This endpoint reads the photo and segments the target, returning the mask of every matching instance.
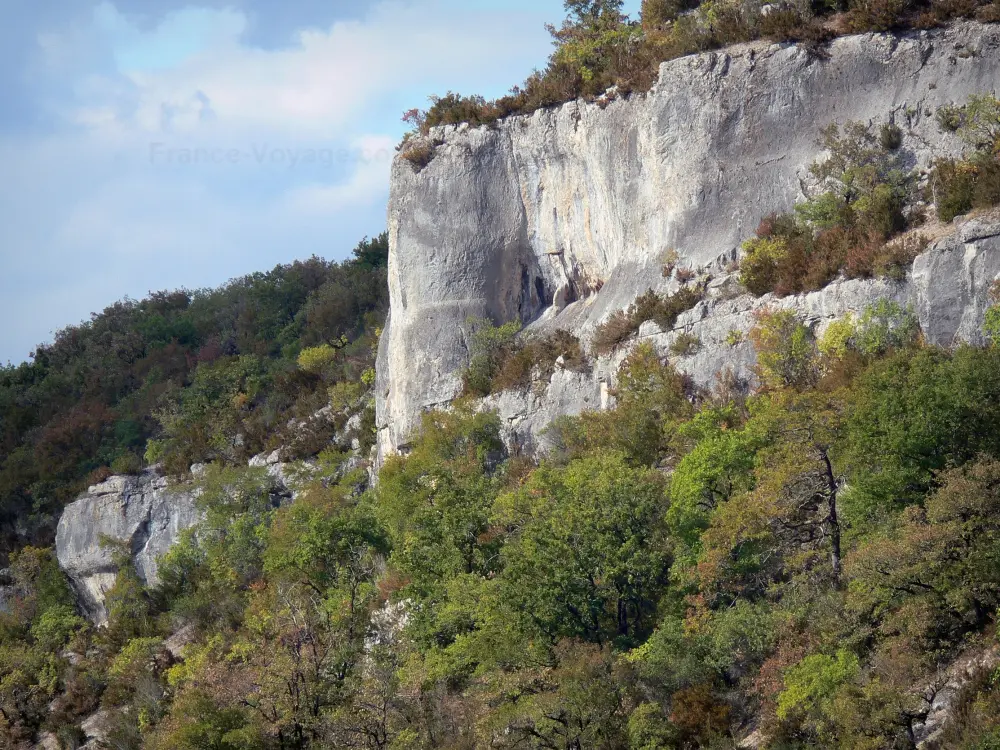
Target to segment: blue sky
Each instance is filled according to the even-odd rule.
[[[390,161],[402,132],[401,112],[447,90],[498,96],[543,63],[551,46],[543,25],[562,18],[562,0],[400,0],[341,2],[334,0],[194,0],[193,5],[171,0],[7,0],[7,21],[0,29],[0,158],[6,178],[0,185],[0,362],[19,362],[56,331],[125,296],[140,298],[151,290],[215,286],[233,277],[312,255],[343,259],[359,239],[384,229]]]

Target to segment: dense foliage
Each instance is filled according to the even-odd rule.
[[[268,447],[295,444],[284,429],[291,418],[304,419],[329,402],[326,390],[338,380],[356,381],[372,365],[371,346],[388,304],[386,285],[387,235],[360,243],[353,259],[340,265],[315,258],[238,279],[217,290],[159,292],[141,301],[124,300],[93,316],[89,322],[57,332],[54,343],[39,347],[30,362],[0,368],[0,552],[2,556],[20,542],[50,543],[61,506],[89,483],[112,472],[129,473],[141,467],[149,438],[158,438],[149,457],[178,473],[195,461],[244,458]],[[335,349],[322,373],[305,371],[295,363],[302,351],[324,346]],[[301,445],[300,454],[307,456],[314,446]],[[330,441],[328,434],[317,437],[317,446]]]
[[[6,747],[26,746],[40,728],[75,742],[79,718],[102,706],[115,748],[664,748],[729,747],[757,727],[774,747],[909,748],[953,659],[990,651],[1000,591],[1000,348],[945,350],[923,345],[913,313],[888,300],[815,332],[788,311],[761,313],[751,337],[759,354],[759,390],[698,391],[644,344],[628,355],[617,378],[614,409],[559,420],[550,430],[554,451],[543,461],[508,454],[496,416],[467,409],[428,414],[409,455],[389,459],[371,490],[361,470],[345,473],[342,454],[328,451],[299,477],[296,501],[275,504],[268,472],[218,460],[198,478],[205,520],[165,557],[158,589],[144,590],[125,555],[109,598],[110,624],[94,632],[75,615],[60,575],[47,551],[27,547],[12,558],[13,606],[0,620],[0,732]],[[987,669],[960,696],[947,731],[949,747],[975,749],[999,733],[996,689]],[[188,637],[179,659],[164,640],[180,631]],[[309,367],[327,367],[323,352],[299,358]]]

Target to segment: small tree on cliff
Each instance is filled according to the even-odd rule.
[[[581,78],[584,83],[593,83],[599,87],[609,83],[607,73],[617,68],[616,62],[620,54],[626,51],[638,30],[621,11],[623,3],[619,0],[566,0],[564,5],[569,15],[560,28],[548,26],[558,48],[551,59],[555,65],[565,67]]]

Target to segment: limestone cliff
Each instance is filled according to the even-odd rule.
[[[63,511],[57,528],[56,543],[57,560],[75,589],[81,610],[97,625],[107,621],[106,594],[115,581],[117,570],[115,555],[119,550],[129,552],[139,579],[151,586],[157,586],[160,560],[177,542],[182,532],[196,525],[203,518],[196,504],[197,484],[172,481],[159,475],[155,468],[136,476],[114,476],[91,488]],[[290,464],[280,462],[280,451],[253,457],[249,462],[250,467],[266,471],[272,503],[276,506],[295,497],[296,478],[310,471],[309,464]],[[191,466],[192,476],[197,477],[205,470],[203,465]]]
[[[466,320],[473,315],[501,321],[519,318],[537,328],[562,327],[588,341],[597,324],[650,287],[665,292],[673,284],[660,273],[665,252],[673,249],[690,269],[712,269],[715,280],[708,299],[679,320],[676,329],[693,331],[704,343],[700,353],[677,363],[707,385],[725,365],[745,372],[753,360],[748,345],[726,346],[728,331],[749,329],[752,309],[764,304],[795,305],[813,322],[823,322],[886,295],[915,303],[927,338],[943,345],[977,337],[987,289],[999,271],[997,225],[973,221],[931,247],[903,282],[841,281],[818,293],[777,301],[736,295],[723,270],[764,215],[789,209],[802,197],[809,166],[818,157],[817,134],[826,124],[851,121],[894,122],[904,130],[904,151],[916,168],[960,149],[955,137],[941,132],[933,115],[939,107],[994,88],[1000,68],[1000,28],[969,23],[933,32],[842,37],[819,56],[797,46],[757,43],[663,63],[657,84],[648,94],[593,103],[576,102],[477,129],[451,127],[434,130],[435,156],[423,170],[399,158],[393,168],[389,211],[391,316],[379,350],[377,397],[380,454],[404,448],[425,409],[448,405],[460,390],[460,373],[467,363]],[[529,392],[504,394],[490,399],[519,441],[533,442],[553,416],[601,407],[622,354],[597,363],[592,375],[561,371]],[[640,332],[664,351],[676,335],[647,324]]]
[[[114,583],[117,569],[114,560],[114,542],[126,546],[132,555],[138,575],[144,582],[154,585],[158,582],[157,573],[159,557],[172,547],[182,531],[194,525],[199,517],[192,492],[168,486],[168,480],[150,470],[139,476],[115,476],[95,486],[66,508],[58,524],[56,546],[58,560],[76,590],[81,608],[96,624],[106,622],[105,594]]]

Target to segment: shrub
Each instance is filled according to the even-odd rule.
[[[432,162],[436,154],[437,143],[429,139],[414,138],[402,145],[400,156],[414,166],[415,172],[420,172]]]
[[[103,466],[95,469],[89,474],[85,480],[85,482],[88,486],[92,486],[103,483],[105,481],[116,473],[109,467]]]
[[[561,358],[562,367],[573,370],[581,370],[587,367],[587,360],[579,339],[565,330],[559,330],[547,335],[530,335],[519,338],[520,323],[516,321],[497,327],[482,319],[470,319],[473,328],[470,365],[464,376],[465,393],[482,397],[507,390],[530,386],[533,371],[537,370],[541,377],[551,376]]]
[[[112,472],[117,475],[136,475],[142,473],[143,464],[142,460],[136,453],[128,452],[120,455],[113,460],[110,467]]]
[[[465,393],[485,397],[492,392],[492,382],[515,343],[516,336],[521,330],[521,321],[511,321],[500,326],[495,326],[486,319],[470,318],[468,322],[472,329],[470,340],[470,364],[463,377]]]
[[[616,311],[603,323],[598,327],[592,342],[595,351],[599,354],[608,354],[637,331],[637,326],[633,325],[632,317],[625,311]]]
[[[520,86],[515,86],[508,95],[490,102],[479,96],[464,96],[450,92],[442,97],[432,97],[428,111],[411,110],[404,118],[425,135],[432,126],[465,122],[475,125],[490,125],[507,116],[525,114],[580,98],[593,100],[614,87],[619,95],[647,91],[657,80],[660,62],[760,38],[801,43],[815,51],[838,34],[936,26],[955,18],[976,16],[980,21],[1000,21],[998,5],[977,0],[851,0],[845,22],[829,23],[830,17],[843,9],[844,0],[777,4],[681,0],[644,0],[639,23],[621,14],[622,3],[617,0],[573,0],[565,4],[571,15],[561,26],[548,26],[556,47],[544,69],[534,73]],[[414,156],[418,170],[431,155],[424,145]]]
[[[664,297],[650,289],[634,301],[627,312],[618,311],[597,328],[592,344],[598,354],[608,354],[637,331],[645,321],[654,321],[663,331],[672,328],[680,314],[691,309],[703,299],[703,289],[683,286],[678,292],[670,296]]]
[[[744,339],[744,332],[738,329],[732,329],[727,333],[726,340],[727,345],[734,347],[743,343]]]
[[[936,162],[932,177],[932,189],[939,219],[944,222],[951,222],[958,216],[966,214],[972,209],[975,186],[975,173],[970,163],[951,159],[941,159]]]
[[[983,332],[992,347],[996,347],[1000,346],[1000,282],[994,282],[990,291],[990,298],[993,303],[986,311],[984,319]]]
[[[829,158],[812,166],[811,171],[820,182],[822,191],[796,207],[795,215],[771,215],[762,221],[755,237],[744,243],[740,282],[757,297],[771,292],[783,296],[821,289],[843,272],[849,279],[877,276],[902,277],[913,258],[926,247],[923,238],[908,237],[893,243],[889,240],[922,217],[912,212],[909,220],[905,211],[913,195],[914,175],[903,168],[900,156],[894,153],[902,143],[902,132],[896,125],[885,125],[877,132],[870,126],[851,122],[842,129],[835,125],[823,131],[820,144],[829,154]]]
[[[963,107],[945,107],[938,111],[938,122],[946,129],[955,132],[970,146],[978,152],[994,154],[1000,149],[1000,100],[989,94],[971,96]]]
[[[830,739],[830,727],[834,722],[838,707],[835,701],[836,694],[842,685],[852,682],[860,676],[860,664],[857,656],[847,650],[839,650],[835,657],[817,654],[808,656],[799,663],[785,671],[785,688],[778,697],[777,714],[780,719],[786,720],[799,716],[814,727],[822,739]]]
[[[572,370],[581,370],[586,368],[587,362],[582,346],[578,338],[565,330],[558,330],[547,336],[531,335],[507,352],[491,385],[492,393],[512,389],[526,387],[530,384],[532,373],[537,370],[541,378],[548,378],[554,371],[560,358],[564,368]]]
[[[902,146],[903,140],[903,130],[893,123],[888,123],[881,126],[879,134],[879,139],[881,148],[889,152],[898,150]]]
[[[314,375],[321,375],[335,361],[337,354],[337,350],[329,344],[323,344],[319,346],[305,349],[299,354],[297,361],[298,366],[304,371]]]
[[[965,106],[944,106],[936,112],[939,125],[945,131],[957,133],[974,151],[962,160],[940,159],[934,166],[931,185],[939,218],[946,223],[976,208],[990,208],[1000,203],[1000,100],[991,95],[972,96]]]
[[[902,26],[905,22],[905,14],[912,8],[912,0],[851,0],[848,17],[848,26],[852,32],[883,32]]]
[[[781,265],[788,257],[788,248],[786,240],[782,237],[764,236],[758,230],[758,236],[745,242],[743,246],[744,256],[740,264],[740,283],[756,296],[762,296],[774,290],[778,281]]]
[[[833,321],[829,324],[818,342],[818,350],[824,356],[830,359],[843,359],[851,348],[851,342],[856,333],[857,325],[853,313],[848,313],[844,318]]]
[[[804,388],[814,383],[817,375],[815,365],[815,349],[811,331],[798,320],[794,312],[790,310],[774,311],[764,309],[755,313],[757,323],[750,333],[757,353],[757,372],[763,386],[769,388]]]
[[[670,353],[676,356],[690,356],[698,352],[701,346],[701,340],[697,336],[687,333],[681,333],[670,346]]]
[[[939,218],[944,222],[948,222],[975,209],[985,209],[1000,204],[1000,164],[995,157],[978,154],[966,160],[943,159],[936,162],[932,177],[932,188]]]
[[[902,348],[911,344],[917,340],[920,334],[919,323],[912,307],[904,308],[894,301],[885,298],[866,308],[859,321],[854,338],[854,346],[862,354],[871,358],[883,356],[892,350]]]
[[[663,264],[662,271],[662,276],[665,278],[669,278],[677,267],[680,257],[676,249],[670,249],[664,253],[662,260]]]

